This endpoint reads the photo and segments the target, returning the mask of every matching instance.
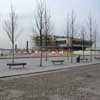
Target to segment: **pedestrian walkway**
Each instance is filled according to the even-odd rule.
[[[35,59],[35,61],[32,59],[27,59],[27,60],[26,62],[24,58],[23,60],[19,60],[21,63],[21,61],[24,62],[28,63],[25,67],[25,68],[20,67],[18,66],[17,68],[17,66],[11,69],[10,70],[6,64],[8,62],[6,61],[5,60],[0,62],[0,78],[5,77],[20,76],[20,75],[33,74],[45,72],[54,71],[63,69],[71,67],[74,67],[81,66],[79,67],[92,64],[98,64],[99,62],[85,63],[76,63],[72,64],[70,63],[66,63],[63,65],[58,65],[48,64],[50,65],[43,64],[45,65],[41,67],[38,65],[38,67],[36,63],[35,65],[36,61],[37,61],[38,64],[39,62],[38,60]]]

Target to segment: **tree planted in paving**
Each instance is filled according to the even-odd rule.
[[[48,46],[48,42],[50,41],[48,41],[50,33],[51,33],[51,22],[50,24],[51,19],[50,21],[51,17],[48,12],[48,10],[46,6],[46,2],[45,1],[45,6],[44,19],[44,30],[45,40],[46,46],[45,44],[46,48],[46,63],[47,61]]]
[[[11,41],[12,47],[12,63],[14,63],[14,59],[15,47],[15,42],[19,36],[21,34],[17,34],[16,36],[17,24],[17,16],[14,9],[12,5],[11,5],[10,9],[10,13],[8,17],[5,21],[4,23],[4,27],[3,27],[5,32],[8,36],[10,41]]]
[[[71,54],[72,52],[71,57],[71,63],[73,63],[73,40],[75,32],[75,28],[76,18],[74,11],[72,11],[71,18],[71,26],[70,24],[71,32]]]
[[[50,24],[50,20],[51,16],[49,15],[48,10],[46,6],[46,2],[42,1],[43,0],[38,0],[36,13],[34,19],[35,23],[34,28],[35,33],[40,34],[38,35],[34,38],[34,36],[33,36],[32,40],[33,38],[38,42],[37,45],[39,43],[38,47],[39,46],[41,47],[39,48],[41,53],[40,54],[40,66],[42,66],[42,58],[43,54],[42,54],[44,46],[45,46],[46,53],[46,63],[47,61],[47,56],[48,46],[49,38],[48,38],[50,34],[51,30]],[[44,44],[45,41],[45,45]],[[40,41],[37,41],[38,40]]]
[[[36,16],[35,14],[34,21],[35,21],[34,30],[37,34],[38,32],[40,36],[40,49],[39,47],[40,51],[40,68],[42,65],[42,55],[43,57],[42,50],[43,52],[42,47],[42,37],[44,26],[44,2],[42,0],[38,0],[37,5]]]

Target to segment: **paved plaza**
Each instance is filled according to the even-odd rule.
[[[3,78],[0,78],[0,100],[100,100],[100,64],[88,64],[84,65],[76,64],[75,65],[53,66],[48,66],[41,68],[37,66],[32,68],[32,66],[28,66],[30,67],[23,70],[16,70],[14,69],[9,71],[8,69],[7,71],[7,66],[4,67],[6,67],[5,72],[6,74],[9,73],[8,75],[19,74],[31,72],[33,73],[37,71],[51,70],[54,68],[55,71],[40,73],[26,75],[20,76],[15,76]],[[65,69],[55,70],[56,69],[60,69],[58,68],[63,68]],[[5,68],[2,68],[2,72],[4,69]]]
[[[12,66],[12,69],[9,69],[9,66],[6,66],[8,65],[6,64],[11,62],[11,59],[0,59],[0,77],[10,76],[19,75],[25,74],[38,73],[42,72],[49,71],[57,70],[66,68],[71,67],[87,65],[96,64],[100,62],[98,61],[93,61],[92,63],[90,62],[86,62],[76,63],[76,59],[74,57],[73,62],[74,63],[70,63],[66,57],[49,57],[48,60],[47,64],[44,57],[43,60],[43,66],[41,67],[39,66],[40,60],[40,58],[25,58],[15,59],[15,62],[24,62],[28,64],[24,67],[26,68],[24,68],[21,66]],[[64,64],[60,65],[54,65],[51,61],[54,59],[62,59],[64,60]]]

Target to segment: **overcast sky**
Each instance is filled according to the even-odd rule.
[[[52,17],[52,23],[54,26],[54,34],[55,34],[59,35],[64,34],[65,27],[65,23],[66,17],[68,13],[71,14],[71,11],[74,10],[78,21],[78,25],[83,24],[86,20],[87,22],[89,14],[91,11],[91,15],[96,18],[97,22],[98,30],[98,43],[97,41],[98,47],[100,47],[99,43],[100,38],[99,40],[100,34],[99,35],[100,28],[99,30],[100,24],[100,0],[48,0],[48,4],[47,5],[49,10]],[[18,40],[18,47],[25,47],[25,44],[28,39],[30,41],[32,33],[32,19],[34,15],[34,12],[36,8],[36,0],[12,0],[12,1],[13,4],[19,17],[19,21],[20,25],[19,25],[21,29],[20,29],[22,34]],[[1,22],[1,26],[3,22],[2,18],[6,17],[9,12],[10,4],[10,2],[11,0],[0,0],[0,8]],[[6,48],[10,47],[10,44],[9,39],[6,34],[2,31],[2,28],[0,28],[0,48]]]

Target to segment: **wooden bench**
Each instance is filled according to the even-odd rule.
[[[64,60],[52,60],[52,63],[55,64],[64,64]]]
[[[99,59],[100,61],[100,57],[95,57],[96,61],[97,60]]]
[[[21,66],[22,65],[24,69],[24,66],[28,63],[10,63],[6,65],[10,67],[9,68],[10,70],[12,66]]]
[[[82,59],[79,60],[83,62],[88,62],[88,59],[86,58]]]

